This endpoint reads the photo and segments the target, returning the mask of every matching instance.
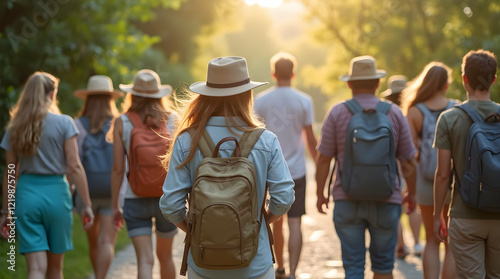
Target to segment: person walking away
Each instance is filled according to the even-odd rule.
[[[168,166],[168,174],[162,189],[164,193],[160,200],[160,207],[165,217],[188,234],[187,243],[184,253],[187,260],[187,278],[274,278],[273,257],[270,243],[272,238],[268,224],[275,222],[287,212],[294,200],[294,184],[283,156],[278,140],[274,134],[265,130],[254,114],[252,89],[268,83],[250,81],[246,60],[242,57],[219,57],[209,61],[206,82],[196,82],[189,87],[192,96],[187,103],[174,136],[174,143],[164,159],[164,163]],[[236,183],[221,184],[211,182],[211,176],[224,176],[226,172],[230,173],[243,163],[247,164],[247,169],[254,173],[248,184]],[[240,238],[250,243],[245,250],[240,250]],[[268,192],[270,196],[269,208],[265,209],[265,199]],[[231,176],[213,179],[213,181],[232,179],[235,177]],[[186,205],[189,195],[190,209],[197,208],[186,212]],[[205,200],[215,202],[202,207]],[[249,228],[240,232],[238,227]],[[233,225],[237,220],[241,220],[238,225]],[[208,188],[199,187],[204,183]],[[242,255],[235,258],[231,255]]]
[[[159,260],[162,279],[175,278],[175,268],[172,256],[172,249],[173,237],[177,232],[177,228],[163,217],[160,211],[158,202],[162,192],[161,188],[166,174],[162,168],[159,156],[165,153],[169,145],[175,114],[171,109],[167,97],[172,91],[171,85],[161,85],[160,78],[154,71],[143,69],[137,73],[133,84],[125,85],[120,83],[120,89],[128,93],[122,106],[125,113],[116,119],[111,130],[114,144],[114,158],[111,181],[112,191],[112,219],[114,227],[118,230],[122,227],[124,218],[127,228],[127,232],[133,243],[137,258],[138,278],[152,278],[152,272],[154,261],[152,239],[153,217],[156,237],[156,254]],[[128,161],[128,171],[123,210],[119,200],[120,188],[126,168],[126,161]]]
[[[386,100],[388,100],[401,107],[401,103],[402,91],[406,88],[407,82],[407,78],[403,75],[394,75],[388,78],[388,89],[384,91],[380,94],[380,97]],[[420,214],[417,207],[414,211],[408,214],[410,226],[414,241],[413,253],[419,257],[424,249],[420,243],[420,230],[422,222]],[[408,249],[405,244],[404,240],[403,231],[400,220],[398,227],[398,241],[396,249],[396,256],[399,258],[404,259],[409,253]],[[403,187],[402,192],[403,196],[407,191],[406,183]]]
[[[276,134],[280,143],[287,164],[295,184],[295,200],[291,208],[287,213],[289,233],[288,247],[290,272],[288,278],[295,278],[297,266],[299,262],[302,246],[301,216],[305,214],[305,207],[306,167],[304,153],[304,144],[312,157],[316,158],[316,138],[313,131],[313,107],[311,97],[297,89],[291,87],[292,79],[295,75],[297,65],[295,57],[288,53],[280,52],[271,58],[271,68],[272,76],[276,82],[276,87],[267,90],[257,95],[255,102],[255,111],[263,119],[267,129]],[[282,279],[286,278],[283,259],[283,251],[284,239],[282,227],[283,218],[273,224],[273,230],[276,259],[278,266],[276,273],[276,279]]]
[[[426,235],[426,242],[422,257],[424,278],[456,278],[455,264],[447,243],[445,243],[445,253],[442,270],[440,266],[439,256],[440,252],[440,241],[434,236],[433,212],[434,214],[433,193],[434,176],[437,164],[437,150],[432,148],[437,119],[441,113],[457,104],[458,100],[450,100],[445,96],[451,79],[451,69],[442,63],[438,62],[431,62],[425,66],[421,73],[413,80],[411,84],[404,92],[402,109],[407,118],[412,134],[413,141],[418,151],[416,158],[418,162],[416,191],[417,203],[420,208]],[[448,209],[450,200],[450,191],[448,191],[445,208]]]
[[[324,186],[329,173],[331,160],[335,157],[335,165],[334,172],[336,176],[332,191],[332,195],[335,202],[334,213],[334,224],[341,243],[342,257],[346,278],[364,278],[365,254],[365,232],[368,228],[370,235],[370,251],[371,266],[375,278],[391,278],[394,265],[398,223],[401,213],[401,202],[407,202],[410,211],[414,209],[415,181],[415,151],[407,121],[397,106],[380,101],[375,95],[380,79],[386,75],[385,71],[377,70],[375,59],[370,56],[362,56],[351,59],[349,73],[340,77],[341,81],[346,81],[352,92],[353,99],[333,105],[325,118],[316,162],[317,202],[318,212],[324,213],[323,205],[328,206],[328,198],[324,193]],[[397,168],[396,158],[400,161],[408,189],[408,194],[403,199],[400,192],[400,183]]]
[[[113,228],[111,220],[111,171],[113,164],[113,145],[106,140],[106,135],[109,130],[112,120],[119,115],[114,99],[121,97],[124,93],[114,90],[111,78],[101,75],[94,75],[89,78],[87,88],[75,91],[74,95],[78,98],[83,99],[84,103],[77,119],[74,121],[80,132],[77,137],[80,157],[87,176],[89,191],[92,202],[92,209],[95,215],[94,225],[86,232],[89,245],[89,255],[96,279],[104,279],[114,258],[115,246],[117,231]],[[76,190],[74,194],[75,206],[80,213],[83,203],[80,196]]]
[[[81,196],[83,206],[80,212],[84,230],[88,230],[93,225],[94,217],[91,206],[85,173],[79,158],[76,136],[78,132],[73,121],[69,116],[60,114],[56,99],[59,81],[55,76],[45,72],[35,72],[29,77],[17,102],[11,110],[11,118],[7,126],[7,130],[1,142],[0,147],[6,150],[6,169],[4,175],[0,227],[2,236],[8,238],[7,223],[10,217],[15,218],[15,222],[19,252],[25,256],[28,272],[28,278],[63,278],[62,270],[65,251],[73,250],[72,233],[73,222],[71,194],[65,175],[74,183]],[[15,207],[9,207],[8,199],[12,199],[15,190]],[[17,185],[15,179],[18,175]]]
[[[434,145],[438,150],[438,159],[434,185],[434,232],[437,238],[444,243],[447,239],[456,264],[457,278],[500,278],[500,267],[498,259],[500,258],[500,212],[498,175],[500,163],[499,153],[500,145],[499,104],[490,99],[490,88],[496,79],[497,59],[492,52],[484,50],[469,51],[462,59],[462,83],[467,95],[467,100],[463,105],[455,107],[441,114],[437,123]],[[449,220],[448,229],[442,216],[447,193],[450,179],[450,171],[453,167],[455,172],[450,208],[448,212]],[[482,164],[482,171],[477,167]]]

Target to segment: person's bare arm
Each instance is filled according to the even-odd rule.
[[[89,194],[87,180],[86,176],[85,171],[80,161],[78,148],[77,143],[76,136],[74,136],[64,142],[64,149],[66,160],[67,171],[67,175],[70,181],[75,184],[79,195],[82,199],[84,206],[82,210],[81,215],[83,226],[85,230],[89,229],[92,225],[94,220],[94,215],[91,208],[91,202]]]
[[[406,213],[409,214],[415,210],[416,206],[416,200],[415,202],[417,171],[417,163],[415,157],[407,161],[401,162],[401,168],[403,172],[403,175],[405,179],[407,187],[407,191],[404,196],[403,202],[408,204]]]
[[[317,145],[317,141],[316,137],[314,133],[313,127],[314,126],[311,125],[303,127],[303,132],[305,135],[305,139],[307,148],[309,153],[313,159],[314,161],[318,153],[317,152],[316,147]]]
[[[444,205],[448,189],[450,179],[451,161],[451,151],[446,149],[438,148],[438,159],[437,168],[434,181],[434,232],[437,238],[443,242],[446,240],[447,232],[446,225],[443,214],[448,214],[445,212],[443,212]]]
[[[330,166],[332,158],[324,155],[319,152],[318,151],[316,159],[316,172],[315,176],[317,185],[317,193],[316,191],[317,199],[317,208],[320,213],[327,214],[323,209],[323,205],[326,205],[326,208],[328,208],[328,202],[329,202],[327,197],[325,197],[324,189],[326,181],[330,172]],[[330,184],[325,186],[330,187]]]
[[[117,118],[114,123],[113,138],[113,164],[111,176],[112,208],[112,219],[114,228],[117,230],[121,229],[123,225],[122,210],[120,204],[119,196],[122,183],[125,172],[125,161],[126,157],[125,152],[125,148],[122,140],[123,130],[123,124],[121,118]]]

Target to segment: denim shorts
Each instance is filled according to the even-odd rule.
[[[158,236],[165,239],[172,238],[177,232],[177,227],[173,224],[165,219],[160,210],[159,205],[159,197],[157,198],[139,198],[125,199],[123,210],[123,214],[126,224],[128,236],[131,238],[136,236],[145,235],[151,235],[153,227],[153,217],[154,219],[155,231]]]
[[[368,229],[371,238],[369,248],[372,271],[378,274],[387,274],[391,273],[394,267],[395,253],[395,249],[397,241],[397,229],[401,211],[401,205],[388,203],[369,201],[362,201],[340,200],[335,202],[334,213],[334,220],[335,228],[341,242],[342,257],[346,278],[364,278],[365,256],[366,252],[365,239],[365,231]]]
[[[16,194],[16,206],[15,211],[16,223],[16,227],[19,244],[19,252],[22,254],[41,251],[49,251],[55,254],[59,254],[73,249],[72,234],[73,223],[72,204],[69,188],[66,178],[62,175],[50,175],[22,174],[17,184]]]

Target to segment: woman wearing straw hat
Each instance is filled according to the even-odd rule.
[[[109,130],[112,119],[119,115],[114,99],[121,97],[123,93],[113,89],[112,81],[108,76],[96,75],[89,78],[87,88],[75,91],[74,96],[84,100],[83,106],[75,122],[80,132],[77,138],[81,160],[86,172],[90,195],[92,200],[92,209],[96,216],[94,225],[86,232],[89,244],[89,255],[96,279],[105,278],[114,257],[114,249],[117,233],[112,226],[111,219],[111,170],[113,163],[113,145],[105,140],[106,134]],[[75,206],[80,213],[83,204],[80,195],[75,190]]]
[[[134,128],[133,122],[135,118],[149,129],[168,128],[171,133],[176,114],[171,109],[167,97],[172,91],[171,85],[161,85],[160,78],[154,71],[143,69],[137,73],[133,84],[125,85],[120,83],[120,89],[128,93],[122,106],[125,113],[116,119],[111,130],[114,141],[114,161],[111,180],[112,188],[112,221],[115,229],[120,229],[123,225],[123,218],[126,223],[128,236],[132,239],[136,253],[138,268],[138,278],[152,278],[152,270],[154,262],[154,256],[151,236],[153,226],[152,219],[155,218],[156,253],[160,263],[161,278],[175,278],[175,269],[172,256],[172,246],[173,238],[177,231],[176,226],[166,220],[162,215],[159,208],[159,197],[146,197],[138,196],[132,189],[129,181],[127,179],[124,197],[123,211],[119,201],[119,193],[126,166],[126,156],[131,156],[131,135]],[[136,169],[129,169],[129,179],[131,173]],[[169,139],[163,138],[165,145]]]
[[[2,235],[10,240],[17,236],[17,243],[20,253],[25,255],[28,271],[28,278],[63,278],[62,272],[64,253],[73,249],[72,236],[73,219],[71,198],[68,184],[65,175],[74,183],[81,196],[83,204],[81,212],[83,226],[86,231],[92,226],[94,219],[84,170],[79,159],[76,136],[78,132],[72,119],[66,115],[61,115],[56,103],[56,97],[59,81],[56,77],[44,72],[36,72],[29,77],[16,104],[11,111],[11,117],[4,137],[0,145],[6,152],[7,165],[3,182],[4,187],[0,226]],[[14,223],[17,234],[11,235],[5,229],[8,221]],[[11,216],[10,220],[6,217]]]
[[[174,143],[171,147],[164,161],[168,166],[168,173],[163,188],[163,195],[160,201],[160,207],[165,217],[178,226],[181,230],[186,231],[187,226],[186,213],[186,198],[192,185],[196,169],[203,157],[196,149],[202,135],[206,129],[214,143],[219,141],[223,138],[230,136],[240,139],[242,132],[256,130],[263,126],[256,118],[253,112],[253,102],[252,89],[268,83],[250,81],[246,61],[243,57],[223,57],[213,59],[208,63],[207,82],[197,82],[191,85],[189,89],[194,93],[192,99],[187,103],[179,125],[174,136]],[[267,183],[269,187],[270,201],[268,212],[270,224],[287,212],[294,200],[293,183],[276,136],[268,131],[264,131],[254,146],[248,157],[255,167],[257,182],[257,192],[260,209],[262,204]],[[274,278],[273,262],[265,222],[262,222],[259,233],[258,251],[248,267],[244,268],[228,270],[215,270],[198,267],[194,262],[190,251],[188,259],[188,278]],[[229,157],[235,148],[220,148],[221,157]]]

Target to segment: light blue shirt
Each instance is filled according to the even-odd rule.
[[[272,133],[266,130],[262,134],[247,158],[254,164],[257,178],[257,187],[259,206],[259,215],[264,196],[266,183],[268,184],[270,197],[269,210],[275,215],[282,215],[286,213],[294,201],[294,183],[282,154],[281,148],[276,136]],[[196,170],[203,157],[198,148],[191,162],[180,168],[176,168],[188,157],[191,141],[191,136],[187,132],[180,135],[174,143],[169,169],[163,188],[164,195],[160,199],[160,208],[164,216],[172,223],[182,222],[187,214],[186,203],[187,194],[190,192]],[[194,269],[196,273],[207,278],[253,278],[261,276],[273,263],[266,226],[263,221],[260,231],[258,252],[248,267],[234,270],[211,270],[197,267],[189,252],[188,261],[189,266]],[[215,143],[226,137],[235,136],[228,128],[224,117],[211,117],[207,123],[206,129]],[[234,142],[227,142],[222,145],[219,151],[222,157],[230,157],[235,147]],[[234,132],[240,132],[233,127]]]

